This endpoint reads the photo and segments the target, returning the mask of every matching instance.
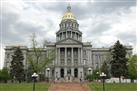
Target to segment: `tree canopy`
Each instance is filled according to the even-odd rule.
[[[43,42],[41,46],[39,45],[37,39],[36,41],[36,37],[34,33],[31,38],[31,52],[28,54],[27,59],[29,63],[29,66],[32,66],[28,68],[30,68],[33,70],[31,71],[38,73],[43,72],[49,63],[53,63],[52,62],[55,58],[55,53],[54,49],[52,50],[46,50],[49,51],[45,53],[46,44],[49,42],[45,41]]]
[[[120,78],[122,76],[126,77],[128,72],[127,67],[127,63],[128,59],[126,57],[126,49],[118,40],[113,47],[111,51],[112,55],[112,59],[110,63],[111,65],[111,73],[113,77],[119,77]]]
[[[128,61],[128,67],[129,77],[132,79],[137,79],[137,54],[135,55],[133,55]]]
[[[24,71],[24,67],[23,63],[24,57],[22,52],[20,48],[21,47],[16,47],[14,48],[15,50],[13,56],[12,54],[12,59],[10,68],[10,72],[12,79],[14,79],[20,82],[23,81],[24,81],[24,74],[25,76]]]

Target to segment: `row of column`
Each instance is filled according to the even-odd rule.
[[[60,65],[61,64],[60,57],[60,49],[63,47],[58,47],[60,48],[56,48],[56,60],[55,64]],[[78,46],[78,65],[81,64],[82,64],[82,63],[83,59],[82,61],[83,57],[83,53],[82,48],[79,48]],[[74,64],[74,48],[72,46],[71,51],[71,64]],[[64,47],[65,51],[65,59],[64,57],[65,61],[65,65],[67,65],[67,48],[71,48],[69,47]]]
[[[64,39],[69,37],[72,38],[82,41],[82,38],[80,34],[75,32],[69,31],[70,32],[70,36],[67,34],[69,34],[66,30],[65,34],[64,32],[61,32],[57,37],[57,41]],[[74,36],[73,34],[74,32]],[[73,36],[75,37],[72,37]]]

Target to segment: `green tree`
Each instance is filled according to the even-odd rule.
[[[133,82],[135,78],[136,80],[137,78],[137,55],[133,55],[128,61],[128,68],[129,76],[131,80],[131,82]]]
[[[6,83],[8,82],[6,81],[10,79],[10,74],[8,73],[8,69],[6,68],[2,68],[4,69],[0,70],[0,81],[4,81]]]
[[[122,76],[127,77],[128,71],[127,67],[127,63],[128,59],[126,57],[126,49],[122,44],[121,45],[119,41],[117,41],[111,51],[112,55],[112,59],[110,63],[111,65],[111,72],[112,76],[117,77],[119,77],[119,81],[121,82],[120,77]]]
[[[36,41],[36,37],[35,34],[33,34],[31,39],[31,43],[32,47],[30,52],[27,57],[28,63],[29,61],[29,66],[27,67],[31,68],[31,73],[32,71],[31,76],[33,72],[35,72],[39,74],[42,74],[45,70],[45,69],[48,65],[48,64],[52,63],[52,62],[55,58],[55,53],[54,49],[48,50],[49,51],[45,54],[46,43],[47,44],[50,42],[44,41],[41,46],[39,45],[37,44],[40,44]],[[28,68],[28,73],[30,71]],[[48,52],[48,56],[47,54]],[[29,74],[30,76],[30,73]]]
[[[24,71],[24,67],[23,63],[24,57],[22,52],[20,48],[21,47],[15,47],[15,49],[14,54],[13,54],[10,68],[10,72],[12,79],[14,79],[18,81],[19,81],[20,84],[23,80],[24,82],[24,74],[25,76]]]

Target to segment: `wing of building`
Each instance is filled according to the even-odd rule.
[[[56,42],[54,43],[49,43],[46,48],[47,49],[43,50],[43,55],[47,56],[50,49],[55,49],[56,55],[56,57],[52,64],[49,65],[49,68],[51,69],[47,70],[45,68],[45,76],[48,76],[52,78],[56,79],[60,78],[60,80],[73,80],[82,78],[83,79],[87,76],[85,75],[92,73],[92,70],[100,68],[103,62],[106,61],[111,48],[93,48],[91,43],[89,42],[82,42],[82,33],[79,29],[79,25],[76,18],[72,12],[71,13],[71,8],[69,5],[66,12],[62,18],[60,25],[59,23],[60,28],[56,33]],[[5,56],[4,67],[10,68],[11,56],[13,55],[14,49],[15,46],[6,46],[5,51]],[[27,46],[20,46],[20,47],[23,52],[25,58],[24,60],[24,64],[26,68],[28,64],[28,63],[26,59],[27,54],[31,52],[32,52],[30,48],[27,48]],[[132,53],[132,47],[130,46],[126,46],[127,50],[127,57],[130,57]]]

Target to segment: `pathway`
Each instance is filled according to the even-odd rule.
[[[89,91],[89,90],[86,84],[82,84],[74,82],[65,82],[63,83],[51,83],[51,85],[48,91]]]

